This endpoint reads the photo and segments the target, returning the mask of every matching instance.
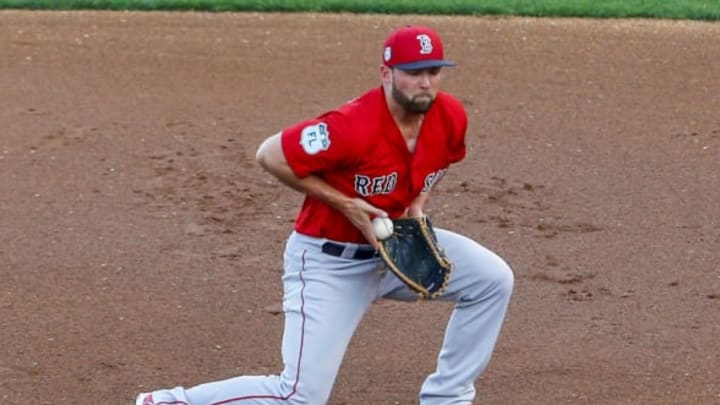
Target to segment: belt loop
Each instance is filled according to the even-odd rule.
[[[342,252],[341,257],[348,259],[355,259],[355,254],[357,250],[357,245],[353,244],[345,244]]]

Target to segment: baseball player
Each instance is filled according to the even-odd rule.
[[[391,272],[382,271],[382,262],[376,253],[379,244],[370,221],[376,217],[391,218],[422,216],[432,190],[451,164],[465,158],[466,112],[457,98],[439,90],[445,69],[455,63],[445,59],[441,39],[432,28],[421,26],[404,26],[391,33],[384,44],[380,74],[381,84],[335,110],[295,124],[264,140],[256,153],[259,164],[283,183],[306,196],[285,247],[283,285],[284,334],[282,341],[283,370],[276,376],[241,376],[188,388],[178,387],[138,395],[136,405],[217,405],[296,404],[319,405],[327,403],[348,344],[360,320],[377,297],[413,301],[419,297]],[[505,316],[513,285],[513,275],[507,264],[493,252],[470,239],[452,231],[436,228],[437,241],[453,265],[448,287],[439,299],[455,303],[434,372],[426,378],[419,392],[420,405],[471,404],[476,395],[474,383],[489,362]]]

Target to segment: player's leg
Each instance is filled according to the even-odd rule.
[[[442,229],[436,229],[438,240],[454,266],[448,288],[440,300],[455,302],[455,306],[446,329],[444,340],[438,359],[437,370],[424,381],[420,396],[420,405],[428,405],[467,404],[472,402],[475,396],[474,382],[485,369],[489,361],[502,326],[512,290],[514,278],[510,268],[499,256],[470,239],[458,234]],[[381,294],[389,299],[413,300],[417,297],[389,271],[384,275],[381,286]]]
[[[347,346],[361,318],[376,296],[380,277],[377,272],[378,260],[354,260],[331,256],[321,252],[322,240],[294,234],[288,240],[285,256],[283,309],[285,313],[285,327],[282,344],[282,353],[284,368],[280,375],[266,376],[243,376],[200,385],[189,389],[178,388],[153,392],[154,403],[201,405],[222,404],[226,405],[293,404],[321,405],[327,402]]]

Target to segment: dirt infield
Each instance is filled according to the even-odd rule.
[[[280,366],[280,252],[300,200],[259,169],[253,157],[260,140],[289,124],[331,108],[379,83],[380,48],[385,35],[400,23],[419,22],[434,25],[445,39],[447,55],[461,65],[447,74],[446,87],[466,104],[470,119],[468,159],[450,171],[429,208],[436,224],[467,234],[504,256],[516,272],[516,287],[505,326],[488,372],[478,381],[478,404],[720,404],[720,25],[712,23],[389,16],[168,13],[35,12],[1,11],[0,22],[0,404],[130,404],[137,391],[177,385],[191,385],[241,374],[276,373]],[[432,370],[450,306],[380,302],[371,308],[352,342],[330,404],[413,404],[423,377]]]

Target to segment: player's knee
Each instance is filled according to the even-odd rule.
[[[478,281],[477,286],[477,290],[478,298],[483,297],[493,296],[501,298],[509,298],[512,293],[514,285],[514,273],[508,264],[503,260],[498,257],[490,270],[485,269],[480,272],[482,275]]]
[[[495,273],[495,278],[494,283],[497,287],[497,289],[504,293],[509,294],[511,293],[514,285],[514,274],[512,270],[508,264],[504,261],[500,260],[497,266]]]

